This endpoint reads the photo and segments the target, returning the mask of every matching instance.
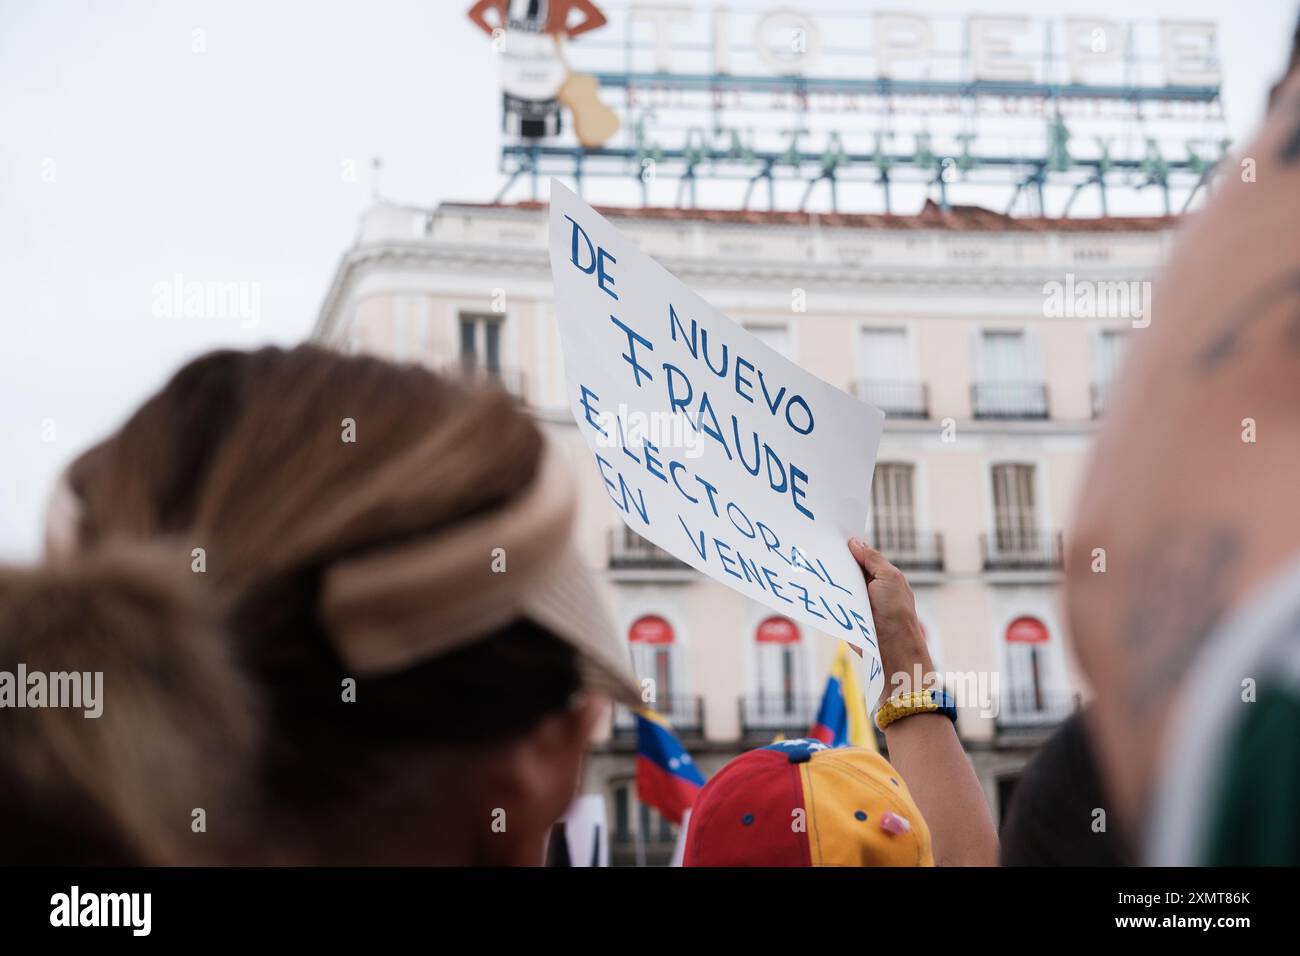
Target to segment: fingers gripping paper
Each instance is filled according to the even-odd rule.
[[[881,682],[874,627],[862,574],[845,543],[865,528],[870,482],[884,417],[881,411],[858,401],[804,371],[705,302],[560,183],[551,180],[550,254],[570,406],[611,501],[631,529],[691,566],[785,616],[862,648],[873,696]]]

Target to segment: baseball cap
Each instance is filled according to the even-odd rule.
[[[860,747],[830,748],[813,738],[782,741],[738,756],[716,773],[698,795],[691,813],[683,859],[683,866],[934,866],[929,831],[902,778],[881,755]]]

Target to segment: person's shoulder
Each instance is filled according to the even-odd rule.
[[[1127,863],[1126,844],[1117,829],[1118,821],[1110,810],[1088,732],[1086,711],[1078,711],[1063,722],[1026,767],[1016,785],[1000,834],[1003,866],[1054,866],[1058,865],[1115,866]]]
[[[1218,792],[1206,820],[1205,864],[1229,866],[1300,865],[1300,684],[1262,686],[1256,699],[1242,704],[1250,707],[1227,746]]]

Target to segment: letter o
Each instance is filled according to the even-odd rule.
[[[791,428],[800,434],[805,435],[810,434],[814,427],[813,415],[807,401],[800,395],[795,395],[786,403],[785,415],[787,422]],[[802,407],[806,414],[807,421],[806,428],[801,428],[794,423],[791,412],[792,407],[797,403]]]
[[[748,538],[752,539],[756,538],[757,534],[756,528],[746,514],[733,502],[728,502],[726,510],[731,521],[736,530]],[[733,509],[745,522],[749,529],[747,533],[736,520],[732,513]]]

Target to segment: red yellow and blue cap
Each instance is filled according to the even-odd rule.
[[[779,742],[735,757],[706,784],[696,798],[688,828],[683,866],[933,866],[930,833],[903,780],[880,754],[858,747],[829,748],[821,741],[805,738]]]

